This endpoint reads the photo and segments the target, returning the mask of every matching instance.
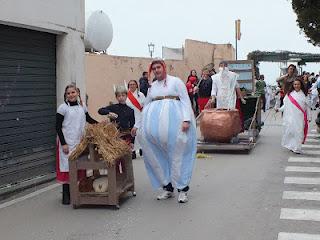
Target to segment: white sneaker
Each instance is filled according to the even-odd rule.
[[[188,202],[187,192],[185,192],[181,191],[179,194],[178,198],[178,202],[180,203],[184,203]]]
[[[174,197],[174,193],[169,191],[164,190],[162,193],[157,196],[157,200],[164,200]]]

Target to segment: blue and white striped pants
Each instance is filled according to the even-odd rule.
[[[183,133],[181,129],[183,121],[183,111],[181,101],[170,99],[164,99],[166,100],[154,101],[147,105],[143,111],[142,124],[138,134],[143,149],[145,166],[153,187],[157,189],[166,185],[171,182],[176,188],[181,189],[189,185],[195,160],[197,139],[196,134],[196,129],[194,116],[192,116],[189,130]]]

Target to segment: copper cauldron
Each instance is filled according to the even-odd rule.
[[[203,137],[205,141],[210,142],[215,142],[226,143],[230,142],[232,138],[236,136],[241,130],[241,125],[239,111],[236,109],[229,110],[225,109],[207,109],[202,112],[202,116],[200,120],[200,130]]]

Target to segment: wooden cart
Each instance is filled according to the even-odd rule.
[[[113,166],[108,166],[105,161],[101,160],[100,161],[100,157],[93,144],[89,144],[88,147],[89,153],[81,155],[78,159],[74,160],[69,160],[70,191],[71,202],[73,206],[73,208],[77,208],[82,205],[106,205],[115,206],[118,210],[120,207],[120,198],[124,197],[130,191],[134,197],[136,194],[134,188],[134,181],[133,168],[132,164],[131,153],[121,159],[117,160]],[[107,170],[108,183],[108,187],[107,191],[102,193],[93,192],[80,192],[78,184],[77,173],[81,169],[90,170],[94,170],[103,169]]]

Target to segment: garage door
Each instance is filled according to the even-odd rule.
[[[55,168],[55,123],[56,101],[56,37],[52,34],[12,27],[0,24],[0,134],[0,189],[6,186],[25,181],[34,177],[54,172]]]

